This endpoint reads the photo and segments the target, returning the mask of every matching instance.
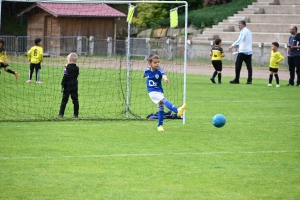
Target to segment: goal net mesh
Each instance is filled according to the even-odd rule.
[[[65,6],[57,6],[58,3],[36,3],[2,2],[2,24],[0,36],[5,42],[4,48],[7,55],[8,69],[18,72],[18,79],[12,74],[7,72],[2,68],[0,72],[0,121],[38,121],[57,120],[62,97],[61,88],[61,83],[67,61],[66,56],[72,52],[78,53],[79,57],[77,62],[80,72],[78,79],[79,109],[79,119],[97,120],[132,119],[146,119],[147,115],[157,112],[157,107],[150,99],[147,92],[145,81],[142,75],[148,63],[145,59],[151,53],[159,54],[161,65],[170,80],[170,84],[163,83],[165,97],[177,106],[181,106],[183,99],[184,61],[184,40],[171,39],[165,36],[171,36],[175,30],[168,29],[166,35],[152,39],[144,37],[127,39],[128,30],[126,20],[128,4],[115,6],[109,5],[105,9],[117,10],[121,16],[106,17],[98,16],[100,8],[95,5],[89,5],[88,13],[78,4],[64,4]],[[41,45],[44,51],[44,57],[41,65],[40,78],[41,84],[37,84],[35,72],[33,74],[31,83],[26,83],[29,75],[29,62],[27,56],[28,50],[33,46],[36,38],[42,38]],[[73,119],[73,104],[70,97],[65,111],[64,120]],[[74,17],[78,12],[82,15]],[[129,44],[129,53],[126,52]]]

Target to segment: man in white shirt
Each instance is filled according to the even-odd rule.
[[[239,21],[238,26],[240,30],[240,34],[238,39],[229,47],[229,51],[231,51],[234,46],[239,45],[239,48],[237,57],[235,65],[235,79],[229,82],[232,84],[239,84],[240,73],[242,66],[243,61],[245,62],[247,67],[248,73],[248,77],[246,85],[247,84],[252,84],[252,34],[250,30],[246,27],[246,22],[244,21]]]

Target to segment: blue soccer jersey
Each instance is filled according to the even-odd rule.
[[[145,78],[146,76],[146,82],[148,93],[151,92],[162,92],[163,94],[163,90],[161,82],[162,78],[165,74],[164,70],[161,68],[156,69],[158,70],[152,71],[151,72],[151,67],[146,67],[144,73]]]

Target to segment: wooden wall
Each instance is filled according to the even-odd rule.
[[[107,39],[107,37],[114,37],[115,19],[113,18],[86,17],[56,17],[43,10],[39,8],[34,8],[28,12],[28,28],[27,32],[28,36],[39,37],[43,38],[43,45],[44,51],[47,55],[47,52],[55,52],[59,55],[63,45],[64,46],[70,46],[70,44],[66,44],[67,40],[55,39],[48,39],[52,37],[57,37],[65,36],[63,37],[71,36],[86,36],[88,39],[91,35],[98,39]],[[28,48],[34,45],[32,39],[28,39]],[[67,51],[72,51],[77,50],[71,47]]]

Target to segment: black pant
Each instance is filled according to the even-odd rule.
[[[78,86],[73,86],[75,87],[64,88],[62,99],[62,100],[60,108],[59,115],[62,115],[63,117],[65,109],[68,102],[69,97],[71,94],[71,98],[73,102],[74,106],[74,115],[78,116],[79,107],[78,94]]]
[[[296,56],[294,57],[288,57],[288,62],[290,74],[289,84],[292,85],[294,85],[295,73],[295,69],[296,67],[297,81],[297,85],[299,85],[300,83],[300,56]]]
[[[31,80],[32,78],[32,76],[35,69],[36,75],[36,81],[40,81],[39,76],[40,76],[39,72],[40,74],[41,67],[41,63],[36,64],[30,63],[30,67],[29,78],[28,80]]]
[[[252,82],[252,53],[251,55],[247,55],[243,53],[238,53],[235,65],[235,71],[236,75],[235,80],[238,81],[239,81],[240,76],[240,72],[242,67],[243,60],[245,62],[247,67],[248,73],[248,77],[247,82]]]

